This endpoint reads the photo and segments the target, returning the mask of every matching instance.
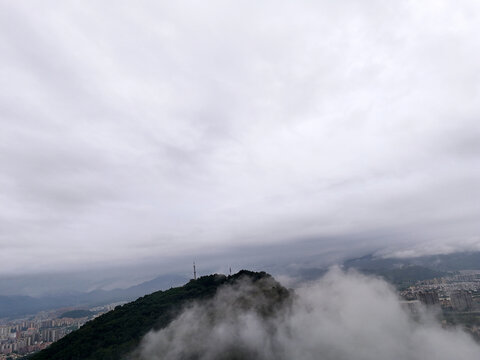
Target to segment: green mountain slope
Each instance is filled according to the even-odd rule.
[[[371,275],[376,275],[382,277],[387,281],[400,288],[409,286],[414,284],[415,282],[430,279],[443,277],[448,275],[447,271],[442,271],[440,267],[434,265],[438,263],[433,256],[428,257],[403,259],[374,257],[376,256],[370,254],[359,258],[351,259],[344,262],[344,268],[353,268],[361,272]]]
[[[258,286],[261,292],[269,292],[267,297],[279,301],[288,298],[289,292],[278,283],[269,275],[263,272],[258,273],[243,270],[233,276],[215,275],[206,276],[190,282],[183,286],[164,291],[159,291],[122,306],[89,322],[79,329],[53,344],[48,348],[32,356],[29,360],[118,360],[133,351],[139,344],[142,337],[150,330],[163,328],[170,323],[189,302],[204,300],[212,298],[221,286],[234,284],[244,278],[248,278],[253,284],[259,284],[267,278],[271,281],[267,287]]]

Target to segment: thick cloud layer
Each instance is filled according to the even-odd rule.
[[[271,316],[263,317],[257,309],[267,303],[264,297],[249,296],[251,302],[257,301],[257,305],[246,309],[239,307],[239,299],[252,292],[252,285],[248,283],[236,287],[224,288],[212,302],[195,305],[187,309],[165,329],[148,334],[141,345],[139,359],[148,360],[196,359],[200,360],[227,359],[293,359],[306,360],[310,359],[335,360],[395,360],[402,359],[415,360],[432,359],[445,360],[454,359],[465,360],[477,358],[480,351],[480,346],[467,334],[459,330],[442,328],[438,322],[426,312],[417,321],[402,307],[395,293],[389,285],[381,280],[354,273],[344,273],[338,270],[332,270],[320,281],[297,290],[297,294],[292,303]]]
[[[480,2],[473,0],[395,1],[317,1],[182,1],[0,2],[0,202],[0,262],[6,274],[134,263],[154,259],[159,263],[182,254],[190,258],[214,249],[225,252],[234,247],[291,243],[293,248],[298,239],[318,239],[320,253],[324,239],[379,239],[385,247],[430,241],[439,252],[448,244],[478,244],[480,157],[479,93],[480,75]]]

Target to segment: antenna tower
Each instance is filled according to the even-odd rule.
[[[196,280],[196,269],[195,262],[193,262],[193,268],[194,280]]]

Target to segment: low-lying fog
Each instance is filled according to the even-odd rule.
[[[358,360],[440,359],[476,359],[480,353],[480,346],[466,333],[459,329],[444,329],[433,314],[424,309],[416,320],[403,308],[393,288],[384,281],[356,273],[333,269],[320,280],[297,289],[293,300],[268,316],[261,315],[257,308],[269,300],[254,291],[254,286],[248,281],[232,286],[222,288],[212,300],[190,306],[166,328],[146,335],[136,355],[142,360],[171,359],[288,359]],[[247,293],[248,300],[254,302],[254,306],[248,307],[237,306]]]

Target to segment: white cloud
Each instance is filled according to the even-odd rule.
[[[0,91],[0,261],[8,273],[150,258],[164,259],[180,254],[198,253],[214,247],[342,236],[383,232],[390,247],[389,238],[418,242],[447,237],[456,241],[477,236],[480,169],[478,165],[479,105],[479,6],[475,1],[345,2],[220,2],[132,3],[122,2],[82,3],[73,2],[1,3],[0,78],[4,86]]]

